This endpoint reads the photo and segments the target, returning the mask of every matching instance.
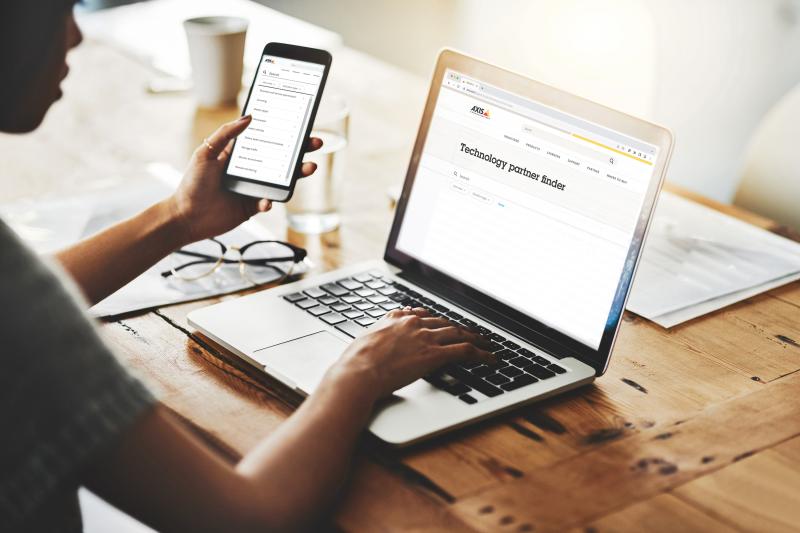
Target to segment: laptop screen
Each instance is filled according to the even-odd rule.
[[[395,244],[397,250],[595,350],[599,347],[614,304],[620,300],[618,292],[623,271],[634,268],[637,248],[632,246],[659,154],[658,147],[563,112],[449,68],[444,73]]]

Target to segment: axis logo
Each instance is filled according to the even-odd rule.
[[[490,118],[490,114],[489,110],[479,106],[472,106],[470,112],[488,119]]]

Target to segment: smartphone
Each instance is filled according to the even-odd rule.
[[[223,182],[228,189],[245,195],[285,202],[291,198],[300,169],[332,60],[328,51],[281,43],[269,43],[264,47],[242,115],[252,114],[252,123],[236,139],[224,170]]]

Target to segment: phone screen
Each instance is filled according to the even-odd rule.
[[[299,156],[312,110],[323,77],[325,65],[270,55],[263,55],[255,79],[245,111],[253,117],[250,125],[236,140],[227,171],[229,175],[245,178],[267,184],[289,187],[291,183],[296,161]]]

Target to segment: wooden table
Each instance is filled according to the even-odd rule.
[[[392,451],[365,436],[356,459],[352,481],[335,512],[335,528],[350,531],[436,530],[493,531],[734,530],[774,531],[798,529],[800,522],[800,310],[800,283],[794,283],[667,331],[626,312],[609,372],[594,384],[403,451]],[[165,161],[182,168],[192,147],[219,122],[236,114],[238,110],[196,111],[188,95],[152,96],[142,90],[151,73],[146,67],[103,45],[89,42],[71,56],[73,68],[65,100],[54,109],[43,128],[31,136],[2,139],[5,181],[2,201],[49,192],[55,194],[72,193],[102,181],[138,179],[146,162]],[[151,382],[164,403],[190,424],[199,435],[234,462],[290,415],[297,399],[188,328],[185,315],[210,300],[140,313],[107,323],[102,328],[123,359]],[[338,53],[330,90],[344,94],[352,105],[352,132],[341,230],[321,237],[288,236],[308,248],[320,271],[381,254],[391,215],[385,188],[402,180],[427,86],[423,81],[347,48]],[[281,236],[287,233],[282,212],[269,213],[266,223]],[[771,222],[729,207],[717,206],[769,229],[779,230]]]

